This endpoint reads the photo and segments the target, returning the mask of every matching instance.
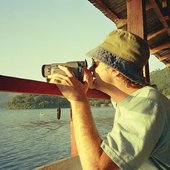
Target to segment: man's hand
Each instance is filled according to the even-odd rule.
[[[59,66],[60,69],[64,71],[67,75],[67,76],[62,75],[57,73],[47,77],[50,79],[50,83],[56,84],[63,95],[65,97],[71,102],[72,101],[87,101],[86,94],[86,93],[88,89],[91,85],[92,79],[92,75],[91,75],[89,70],[85,69],[84,70],[84,82],[82,83],[80,82],[68,68],[63,66]]]

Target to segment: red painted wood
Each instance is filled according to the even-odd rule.
[[[31,80],[18,78],[5,76],[0,75],[0,91],[7,92],[27,93],[35,94],[50,95],[62,95],[60,91],[59,90],[56,85],[45,82]],[[88,90],[87,95],[88,98],[105,99],[109,99],[109,96],[99,91],[95,90]]]
[[[0,91],[12,92],[23,93],[41,94],[48,95],[61,95],[61,94],[55,85],[44,82],[37,81],[25,79],[17,78],[14,77],[0,76]]]

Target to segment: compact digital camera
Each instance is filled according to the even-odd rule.
[[[43,65],[42,68],[42,73],[43,77],[44,77],[47,78],[47,83],[48,82],[51,80],[48,78],[47,77],[50,75],[54,75],[52,74],[58,73],[64,75],[66,75],[66,73],[62,70],[58,68],[58,65],[60,65],[68,67],[73,73],[77,79],[81,82],[83,82],[83,76],[84,76],[83,72],[83,68],[86,67],[87,67],[87,62],[86,60],[84,61],[74,61],[63,63],[58,63]]]

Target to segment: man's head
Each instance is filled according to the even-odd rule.
[[[149,58],[149,46],[148,48],[147,42],[138,36],[131,33],[127,31],[118,29],[111,32],[106,38],[103,43],[96,48],[88,52],[87,55],[91,57],[96,60],[98,60],[104,63],[108,66],[117,70],[123,75],[127,78],[133,82],[140,84],[145,84],[145,79],[143,75],[143,67],[147,62]]]

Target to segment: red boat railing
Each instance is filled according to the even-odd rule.
[[[48,82],[44,82],[32,80],[18,78],[14,77],[4,76],[0,75],[0,91],[9,92],[26,93],[34,94],[49,95],[55,95],[60,96],[62,95],[58,89],[56,85],[47,83]],[[95,90],[90,90],[87,92],[87,96],[88,98],[105,99],[109,99],[109,96],[99,91]]]
[[[62,96],[61,92],[59,90],[56,85],[47,83],[48,82],[34,81],[36,80],[23,79],[14,77],[4,76],[0,75],[0,92],[10,92],[34,94],[47,95],[58,96]],[[71,108],[70,110],[70,116],[71,142],[71,152],[72,156],[76,156],[78,154],[76,145],[74,135],[73,123],[71,115]],[[88,98],[98,99],[102,99],[109,100],[109,96],[99,91],[95,90],[88,90],[87,95]]]

